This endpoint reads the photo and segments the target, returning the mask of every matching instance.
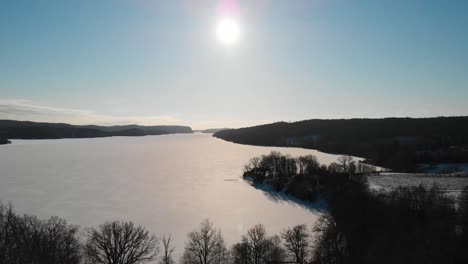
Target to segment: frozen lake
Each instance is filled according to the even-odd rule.
[[[294,155],[315,154],[321,163],[329,163],[336,160],[336,156],[312,150],[289,148],[247,146],[227,142],[214,138],[209,134],[178,135],[84,139],[38,140],[14,140],[13,144],[0,146],[0,200],[12,203],[19,213],[35,214],[42,218],[53,216],[58,216],[82,227],[95,226],[107,220],[131,220],[146,227],[155,234],[170,233],[175,237],[177,261],[182,251],[187,233],[197,227],[203,218],[209,218],[222,232],[228,246],[237,241],[247,229],[258,223],[264,223],[269,234],[278,233],[288,226],[305,223],[311,228],[319,215],[315,209],[302,206],[290,201],[273,199],[260,190],[254,188],[241,179],[243,166],[253,157],[275,150]]]

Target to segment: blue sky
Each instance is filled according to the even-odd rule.
[[[213,31],[222,17],[215,11],[220,1],[192,0],[171,1],[157,0],[0,0],[0,118],[57,122],[115,124],[129,123],[152,124],[184,124],[196,128],[245,126],[275,121],[291,121],[313,118],[339,118],[405,116],[417,117],[468,114],[468,15],[468,0],[306,0],[237,0],[239,11],[235,18],[241,26],[242,35],[238,43],[227,47],[218,42]]]

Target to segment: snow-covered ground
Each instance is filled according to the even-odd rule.
[[[373,175],[368,177],[370,188],[374,190],[389,190],[401,186],[417,186],[421,184],[426,188],[430,188],[435,183],[439,185],[441,189],[449,195],[454,197],[458,196],[465,187],[468,186],[468,171],[449,174],[421,173],[382,173],[378,175]]]

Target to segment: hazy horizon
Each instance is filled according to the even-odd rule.
[[[468,115],[468,77],[468,37],[466,33],[468,1],[406,0],[384,1],[307,0],[287,1],[262,0],[252,1],[231,0],[195,1],[107,0],[59,1],[5,0],[0,6],[0,119],[107,125],[135,124],[146,125],[186,125],[196,129],[228,127],[235,128],[281,121],[296,121],[308,119],[457,116]]]

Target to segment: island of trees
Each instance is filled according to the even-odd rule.
[[[449,163],[453,164],[468,163],[468,117],[439,117],[437,118],[401,118],[367,119],[309,120],[291,123],[282,122],[252,127],[219,131],[214,136],[225,140],[243,144],[269,146],[288,146],[310,148],[330,153],[341,154],[363,157],[370,163],[397,171],[413,172],[419,170],[421,164],[429,164]]]

